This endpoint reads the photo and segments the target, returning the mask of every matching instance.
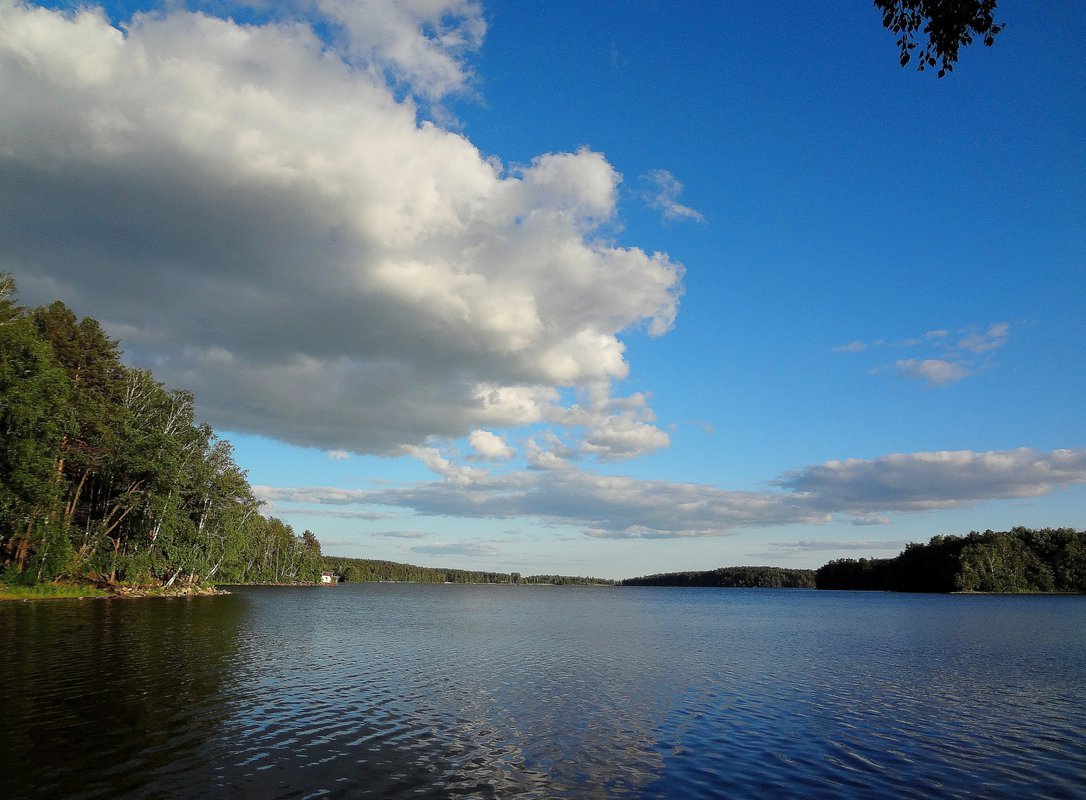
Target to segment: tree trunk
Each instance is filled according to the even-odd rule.
[[[24,571],[26,562],[29,552],[30,540],[29,538],[30,528],[29,524],[25,537],[20,539],[15,553],[15,557],[16,571],[20,574]]]
[[[210,580],[217,571],[225,559],[225,550],[223,556],[208,573],[205,577],[206,580]]]
[[[166,584],[164,588],[169,588],[174,583],[178,576],[182,572],[183,566],[177,569],[173,575]]]
[[[86,481],[90,474],[90,470],[85,470],[82,475],[79,482],[72,493],[69,501],[65,508],[64,516],[66,522],[70,521],[73,516]],[[63,459],[61,459],[61,465],[63,465]]]

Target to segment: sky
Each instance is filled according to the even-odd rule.
[[[14,275],[24,305],[62,300],[119,339],[127,360],[196,395],[198,415],[231,443],[267,513],[318,535],[325,553],[458,568],[616,577],[744,564],[812,568],[838,557],[888,557],[931,536],[1024,525],[1086,527],[1086,73],[1077,34],[1086,24],[1084,4],[1000,2],[997,17],[1007,25],[993,48],[967,47],[949,77],[899,67],[896,42],[869,3],[823,5],[795,0],[686,6],[640,0],[601,3],[456,0],[34,4],[0,0],[0,270]]]

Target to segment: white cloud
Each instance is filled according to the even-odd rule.
[[[516,456],[516,451],[506,443],[502,437],[486,430],[476,429],[469,434],[469,443],[479,458],[495,461],[508,460]]]
[[[332,450],[327,453],[328,460],[346,460],[350,457],[348,452],[344,450]]]
[[[895,367],[899,373],[909,378],[924,380],[930,386],[944,386],[958,382],[971,374],[964,363],[947,361],[942,359],[907,359],[895,361]]]
[[[480,47],[486,30],[481,4],[470,0],[317,0],[316,4],[328,20],[341,26],[340,47],[351,60],[365,66],[387,70],[413,91],[428,99],[436,99],[465,88],[471,76],[464,63],[463,58]]]
[[[466,486],[485,478],[488,474],[485,470],[457,464],[444,456],[437,447],[422,447],[408,446],[404,448],[405,454],[413,456],[421,461],[430,469],[443,477],[446,482],[453,485]]]
[[[620,176],[601,154],[586,150],[542,155],[508,171],[462,136],[420,120],[414,102],[401,96],[404,82],[418,98],[436,100],[471,83],[466,60],[486,29],[477,3],[458,0],[319,2],[320,23],[335,32],[334,48],[298,22],[244,26],[210,16],[178,11],[132,18],[123,35],[95,9],[72,16],[0,0],[0,85],[4,85],[4,110],[0,117],[0,242],[27,304],[62,298],[80,313],[111,321],[131,359],[154,368],[157,379],[195,392],[201,416],[216,427],[269,435],[286,442],[333,451],[393,454],[442,438],[543,422],[562,414],[561,387],[610,386],[628,374],[621,336],[638,329],[657,336],[670,329],[677,311],[682,267],[663,254],[608,243],[599,230],[613,219]],[[640,417],[585,429],[603,459],[663,443]]]
[[[702,214],[694,209],[678,203],[678,197],[682,191],[682,185],[669,171],[661,169],[653,169],[641,177],[643,188],[640,194],[642,198],[650,208],[661,211],[665,219],[674,220],[692,220],[698,222],[705,222]]]
[[[526,442],[525,455],[528,464],[531,469],[541,469],[545,470],[564,469],[570,467],[569,459],[576,458],[577,452],[570,450],[560,443],[554,435],[550,432],[550,439],[547,443],[549,447],[540,445],[533,436]]]
[[[548,421],[570,428],[580,429],[582,441],[577,449],[567,448],[563,457],[568,458],[589,455],[603,461],[616,461],[634,458],[670,445],[669,435],[652,424],[656,419],[645,394],[637,393],[624,397],[612,397],[606,384],[597,382],[587,387],[581,402],[551,414]]]
[[[636,415],[632,412],[623,414],[607,416],[598,421],[582,444],[581,451],[606,461],[615,461],[633,458],[669,446],[669,438],[667,433],[652,425],[637,419]]]

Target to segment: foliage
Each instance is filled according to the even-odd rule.
[[[926,544],[910,543],[904,552],[892,559],[839,559],[826,564],[817,571],[817,584],[819,589],[847,589],[922,592],[950,592],[955,591],[1009,593],[1034,592],[1086,592],[1086,533],[1067,528],[1034,530],[1017,527],[1007,532],[972,532],[965,537],[935,536]]]
[[[298,537],[282,520],[263,517],[243,471],[234,463],[231,446],[195,420],[194,398],[188,392],[166,389],[150,372],[123,365],[118,346],[91,317],[80,319],[61,301],[32,310],[16,306],[14,280],[0,274],[0,569],[7,584],[24,586],[66,579],[147,586],[220,582],[310,582],[320,579],[321,545],[310,531]]]
[[[996,23],[993,16],[998,0],[874,0],[874,4],[882,13],[884,27],[898,35],[901,65],[905,66],[912,60],[913,52],[917,47],[916,36],[918,31],[927,36],[927,42],[920,51],[917,61],[918,72],[939,65],[938,77],[944,77],[957,61],[960,46],[972,44],[974,37],[980,37],[985,46],[993,46],[996,37],[1006,26],[1002,23]]]
[[[325,570],[338,575],[342,582],[380,582],[384,581],[424,583],[551,585],[614,585],[614,581],[606,579],[552,575],[539,575],[524,577],[517,573],[500,573],[496,572],[424,567],[382,560],[325,556],[323,560]]]
[[[515,582],[526,585],[542,585],[565,586],[569,585],[592,586],[610,586],[620,582],[608,579],[580,576],[546,575],[534,575],[521,578],[514,573],[512,574],[519,579]]]
[[[722,567],[715,570],[668,573],[628,579],[621,582],[626,586],[676,586],[699,587],[748,588],[815,588],[815,571],[805,569],[791,569],[776,567],[756,566],[754,567]]]
[[[57,464],[57,454],[72,425],[69,378],[55,358],[51,347],[40,339],[32,323],[25,317],[12,312],[0,324],[0,471],[0,545],[24,566],[29,554],[29,542],[35,537],[42,539],[62,490]]]

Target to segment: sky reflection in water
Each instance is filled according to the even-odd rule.
[[[326,589],[243,588],[230,597],[169,601],[15,603],[0,607],[0,628],[14,645],[3,656],[5,797],[408,797],[427,796],[574,797],[757,797],[802,794],[807,797],[1086,797],[1086,738],[1079,723],[1086,706],[1086,603],[1079,597],[953,597],[789,591],[545,588],[382,585],[348,585]]]

